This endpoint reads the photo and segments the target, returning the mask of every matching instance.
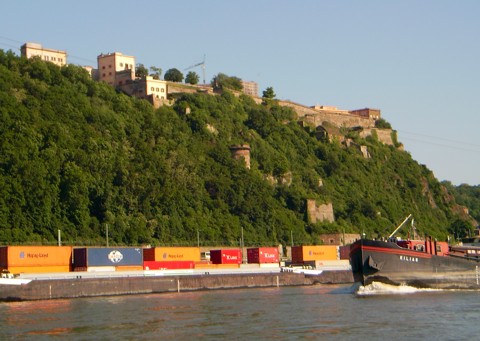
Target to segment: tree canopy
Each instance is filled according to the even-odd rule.
[[[164,76],[164,80],[174,82],[182,82],[184,77],[182,72],[175,68],[170,68],[172,69],[167,70]]]
[[[186,79],[185,77],[185,82],[189,84],[195,85],[199,83],[199,76],[196,72],[192,71],[189,71],[187,74]]]
[[[104,83],[93,81],[85,70],[72,64],[60,67],[37,58],[27,59],[0,50],[0,243],[55,243],[58,229],[62,231],[62,242],[72,245],[103,245],[107,223],[111,245],[197,245],[197,232],[202,245],[238,245],[242,229],[246,246],[288,244],[292,234],[297,244],[319,243],[318,234],[329,232],[365,232],[368,237],[386,236],[410,212],[414,216],[421,233],[445,240],[449,232],[464,233],[466,227],[454,211],[455,201],[427,168],[414,161],[410,154],[382,144],[375,138],[362,139],[356,133],[351,136],[355,143],[351,147],[317,138],[315,129],[298,125],[295,112],[272,101],[267,105],[258,105],[247,95],[235,96],[226,90],[215,96],[202,93],[178,95],[174,104],[156,109],[146,101],[127,96]],[[306,199],[333,204],[336,222],[308,222]],[[251,149],[251,168],[231,157],[230,146],[247,143]],[[371,158],[364,158],[356,145],[367,145]]]
[[[223,89],[230,89],[240,91],[244,88],[243,87],[242,82],[240,78],[233,76],[229,76],[223,73],[219,73],[212,79],[211,83],[213,88],[222,90]]]
[[[267,87],[266,90],[263,91],[263,96],[261,97],[268,99],[274,99],[276,96],[275,91],[274,93],[273,87]]]
[[[144,77],[148,76],[148,70],[144,65],[139,63],[139,64],[136,65],[135,72],[135,76],[138,78],[146,78]]]

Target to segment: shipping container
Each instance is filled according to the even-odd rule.
[[[72,261],[72,247],[68,246],[5,246],[0,248],[0,267],[4,268],[15,267],[29,267],[52,266],[70,266]]]
[[[224,249],[222,250],[211,250],[210,252],[211,262],[214,264],[241,264],[242,262],[242,254],[240,249]]]
[[[292,264],[301,264],[306,261],[327,260],[334,260],[338,259],[338,246],[334,245],[322,245],[318,246],[292,246]]]
[[[128,271],[143,271],[143,266],[139,265],[135,265],[131,266],[127,265],[128,266],[116,266],[115,269],[117,272]]]
[[[349,260],[316,260],[318,261],[314,261],[315,269],[334,270],[350,270],[351,266]]]
[[[196,263],[195,265],[195,269],[205,270],[212,269],[236,269],[240,268],[241,264],[212,264]]]
[[[100,248],[95,247],[91,248],[75,248],[73,251],[73,268],[81,267],[85,267],[118,266],[143,266],[143,253],[141,248]]]
[[[114,272],[116,271],[116,267],[114,266],[89,266],[91,267],[87,267],[86,270],[88,272]]]
[[[247,249],[247,259],[248,263],[279,263],[279,255],[278,248],[274,247],[259,247],[257,248],[251,248]]]
[[[61,273],[68,272],[72,271],[70,265],[51,266],[45,265],[47,266],[16,266],[8,267],[8,269],[11,273],[15,274],[19,274],[24,273],[24,274],[43,273]]]
[[[194,269],[195,267],[195,262],[191,261],[144,261],[143,269],[148,270],[167,270],[188,269]]]
[[[200,261],[200,248],[196,247],[157,247],[153,248],[148,248],[143,250],[144,260],[145,261]]]
[[[339,251],[340,259],[349,259],[350,257],[350,245],[346,246],[341,246],[339,247]]]

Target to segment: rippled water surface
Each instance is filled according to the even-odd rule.
[[[258,340],[274,339],[341,340],[402,340],[406,338],[428,340],[453,340],[478,339],[480,315],[480,292],[460,292],[374,289],[361,291],[359,295],[349,286],[317,286],[267,289],[254,289],[149,295],[10,303],[0,303],[0,340],[54,339],[85,340],[97,339],[108,340],[120,339],[137,340],[145,339],[190,340]]]

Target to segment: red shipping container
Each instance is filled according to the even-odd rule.
[[[144,270],[167,270],[188,269],[194,269],[195,265],[195,261],[144,261],[144,262],[143,266]]]
[[[274,247],[262,247],[260,248],[251,248],[247,249],[247,257],[248,263],[279,263],[279,255],[278,248]]]
[[[241,264],[242,262],[242,257],[241,250],[239,249],[226,249],[222,250],[211,250],[210,253],[210,259],[213,264]]]

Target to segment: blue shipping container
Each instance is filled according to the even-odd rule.
[[[86,248],[82,249],[78,249],[74,250],[74,266],[126,266],[143,266],[143,252],[141,248]]]

